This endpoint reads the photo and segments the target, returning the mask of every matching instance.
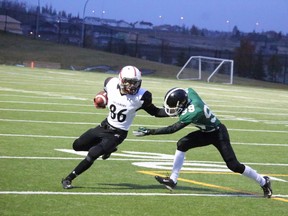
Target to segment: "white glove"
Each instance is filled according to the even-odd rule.
[[[136,131],[133,131],[133,135],[138,137],[147,136],[145,135],[150,135],[151,133],[150,134],[150,129],[148,129],[144,127],[138,127],[140,128]]]

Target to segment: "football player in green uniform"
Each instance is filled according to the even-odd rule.
[[[164,106],[166,113],[170,116],[179,116],[179,121],[169,126],[156,129],[150,129],[141,127],[136,131],[133,132],[135,136],[155,135],[164,134],[171,134],[180,130],[190,124],[192,124],[200,129],[187,134],[177,142],[177,148],[175,153],[173,166],[171,175],[168,177],[155,176],[156,180],[170,190],[172,190],[176,187],[179,174],[184,162],[185,154],[188,150],[198,147],[206,146],[211,144],[215,146],[221,155],[227,166],[233,172],[238,173],[255,180],[262,188],[264,192],[264,197],[270,198],[272,194],[271,182],[268,176],[261,176],[252,168],[239,162],[231,145],[229,135],[226,126],[218,119],[195,91],[191,88],[186,89],[180,88],[173,88],[166,93],[164,100]]]

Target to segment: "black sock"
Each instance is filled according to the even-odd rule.
[[[85,171],[89,168],[90,168],[94,161],[88,161],[85,157],[85,159],[81,161],[78,165],[65,179],[72,181],[74,179],[79,175]]]

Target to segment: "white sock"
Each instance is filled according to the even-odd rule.
[[[257,171],[246,165],[245,164],[245,169],[243,173],[241,174],[243,175],[252,179],[253,179],[261,185],[259,186],[263,186],[266,182],[264,178],[262,176],[257,173]]]
[[[177,150],[176,150],[174,158],[172,173],[171,172],[170,179],[172,179],[176,184],[177,182],[177,178],[178,180],[179,173],[183,165],[185,157],[185,152],[184,152]]]

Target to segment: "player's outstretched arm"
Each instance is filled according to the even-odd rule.
[[[169,114],[168,116],[163,108],[159,108],[155,106],[152,102],[152,93],[148,91],[146,91],[142,97],[142,99],[144,102],[142,106],[142,107],[146,112],[152,116],[159,117],[169,117]]]

